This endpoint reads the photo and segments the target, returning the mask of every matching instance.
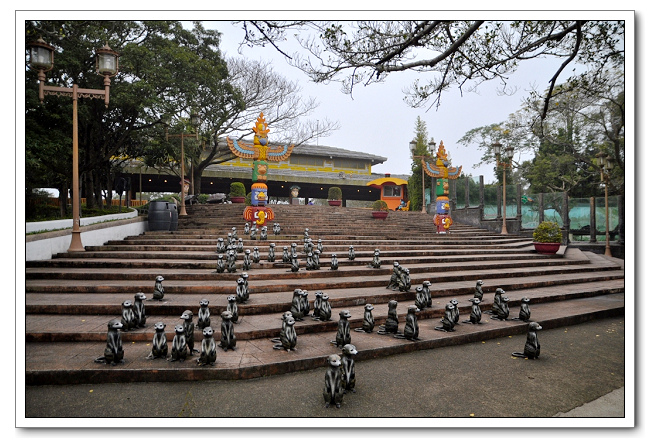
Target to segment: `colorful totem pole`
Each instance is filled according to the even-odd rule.
[[[447,233],[453,221],[449,215],[449,179],[457,179],[461,173],[462,167],[451,167],[443,142],[441,141],[434,160],[423,159],[423,167],[427,175],[436,179],[436,213],[434,217],[434,223],[436,224],[438,233]]]
[[[284,161],[291,155],[294,145],[286,145],[272,150],[268,145],[268,134],[270,130],[262,113],[261,112],[252,130],[254,134],[253,145],[227,138],[227,144],[232,153],[243,159],[253,159],[251,195],[251,205],[244,210],[244,219],[262,227],[266,222],[274,219],[274,212],[268,205],[268,188],[266,184],[268,168],[267,160],[277,162]]]

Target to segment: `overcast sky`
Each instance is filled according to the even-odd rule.
[[[326,85],[312,83],[305,74],[288,64],[280,53],[272,47],[254,48],[239,45],[245,35],[241,25],[234,25],[230,21],[204,22],[205,28],[216,29],[223,33],[221,49],[228,56],[241,56],[255,60],[273,60],[275,70],[290,80],[298,80],[303,94],[316,98],[320,105],[310,118],[314,120],[327,117],[330,121],[338,121],[341,127],[330,136],[317,139],[319,144],[384,156],[388,159],[385,163],[373,166],[373,173],[410,174],[409,142],[415,137],[415,125],[418,115],[426,124],[429,137],[439,144],[442,140],[455,166],[462,165],[464,174],[484,175],[487,183],[493,180],[493,166],[485,165],[475,168],[482,155],[477,146],[464,146],[457,143],[460,138],[471,129],[506,120],[509,114],[517,111],[533,86],[542,92],[561,63],[560,59],[532,60],[523,62],[518,70],[508,79],[508,89],[517,91],[509,97],[498,93],[501,87],[500,82],[496,80],[483,83],[476,92],[460,92],[455,86],[443,94],[440,107],[413,108],[405,103],[403,89],[418,77],[426,79],[426,74],[411,72],[391,73],[383,83],[355,87],[352,96],[341,93],[339,82]],[[292,46],[291,37],[288,42],[282,43],[281,48],[290,55],[300,47]],[[515,158],[527,159],[532,155],[515,153]],[[571,65],[564,73],[571,74]]]
[[[327,118],[340,124],[340,128],[327,137],[322,137],[313,143],[379,155],[388,158],[387,162],[373,166],[373,173],[409,174],[411,162],[408,145],[415,135],[415,125],[418,115],[426,124],[429,137],[439,143],[443,141],[454,166],[463,166],[463,173],[484,176],[487,183],[493,181],[493,167],[488,165],[473,168],[483,155],[476,146],[465,147],[457,143],[464,134],[474,128],[505,121],[510,113],[517,111],[532,88],[542,92],[562,61],[556,58],[530,60],[522,62],[518,70],[509,76],[508,89],[517,91],[509,96],[499,95],[501,86],[498,80],[489,81],[480,85],[477,92],[460,92],[455,86],[443,93],[440,108],[412,108],[405,103],[403,89],[417,77],[416,72],[391,73],[383,83],[355,87],[352,97],[341,92],[339,84],[334,82],[327,85],[313,83],[299,70],[289,65],[273,47],[253,48],[242,46],[241,55],[249,59],[274,61],[275,70],[287,78],[298,82],[304,95],[313,97],[321,104],[310,118],[314,120]],[[550,12],[509,11],[366,11],[324,12],[282,10],[262,11],[250,3],[234,6],[249,9],[236,11],[118,11],[106,16],[95,13],[90,15],[108,20],[131,19],[202,20],[207,28],[215,28],[223,34],[221,48],[226,56],[237,56],[239,45],[245,35],[241,25],[233,25],[231,20],[257,19],[291,20],[296,19],[337,19],[341,20],[364,19],[384,20],[407,19],[484,19],[489,20],[528,19],[596,19],[601,20],[632,19],[632,12],[592,11]],[[45,14],[51,19],[84,17],[88,15],[78,11],[49,11]],[[298,48],[289,41],[281,46],[290,54]],[[520,161],[532,156],[515,151],[515,158]],[[572,66],[568,66],[564,73],[570,74]],[[425,80],[428,74],[419,74]],[[274,141],[271,128],[270,140]]]

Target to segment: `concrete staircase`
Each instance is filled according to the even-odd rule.
[[[436,234],[431,216],[415,212],[390,212],[387,220],[373,220],[369,209],[272,205],[282,233],[274,237],[270,222],[268,241],[253,240],[243,233],[243,204],[209,204],[188,206],[188,216],[179,217],[179,230],[172,232],[151,232],[71,254],[64,253],[51,260],[26,263],[26,379],[27,385],[151,381],[172,381],[251,378],[325,366],[327,355],[342,351],[330,342],[335,339],[340,310],[349,310],[351,328],[361,328],[365,303],[374,304],[375,332],[351,332],[352,343],[357,347],[359,360],[508,336],[521,338],[523,347],[528,324],[517,320],[498,321],[484,313],[480,324],[459,323],[453,332],[437,331],[446,304],[453,298],[459,300],[460,320],[468,319],[476,280],[483,279],[483,311],[491,310],[495,288],[502,288],[510,300],[510,317],[517,317],[522,296],[530,298],[531,317],[546,329],[624,314],[624,269],[616,260],[566,247],[555,257],[536,254],[530,240],[513,235],[498,235],[455,223],[450,234]],[[220,314],[227,306],[226,297],[235,293],[242,262],[239,254],[237,273],[216,273],[216,242],[219,237],[225,238],[234,226],[246,249],[258,246],[262,260],[248,271],[251,296],[247,304],[239,304],[240,323],[235,324],[236,350],[218,351],[216,366],[197,366],[197,354],[182,363],[145,359],[150,352],[155,322],[164,321],[170,349],[174,325],[182,323],[180,316],[186,308],[193,311],[196,323],[200,299],[208,299],[217,343],[221,321]],[[126,361],[117,367],[93,362],[104,352],[107,321],[121,316],[121,303],[140,291],[152,298],[155,276],[163,275],[165,294],[163,301],[146,300],[147,327],[121,333]],[[297,351],[274,350],[271,339],[279,336],[282,313],[290,309],[293,292],[296,288],[307,290],[313,305],[315,291],[322,291],[330,297],[332,320],[324,323],[308,317],[296,323]],[[378,326],[386,321],[388,301],[397,300],[401,332],[408,306],[414,304],[416,287],[428,279],[434,305],[417,313],[421,339],[414,341],[377,334]],[[306,227],[314,242],[321,238],[324,247],[319,270],[306,271],[302,237]],[[413,288],[406,293],[387,289],[394,260],[409,268]],[[301,271],[292,274],[289,264],[282,263],[282,248],[296,242],[301,260]],[[375,249],[381,249],[381,269],[368,267]],[[268,246],[276,243],[276,263],[267,262]],[[330,270],[331,253],[337,253],[339,270]],[[349,246],[354,244],[356,260],[346,259]],[[200,348],[201,332],[196,328],[195,347]]]

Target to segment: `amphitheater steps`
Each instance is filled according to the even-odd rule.
[[[421,341],[413,341],[352,331],[352,343],[357,346],[359,360],[499,337],[521,335],[526,329],[525,322],[492,320],[485,313],[481,325],[460,324],[452,334],[436,331],[447,302],[457,298],[462,319],[467,319],[476,280],[484,280],[484,312],[491,308],[495,289],[503,288],[510,301],[511,317],[516,317],[522,296],[530,298],[533,318],[545,327],[573,324],[624,313],[624,271],[621,262],[568,247],[555,257],[535,254],[529,239],[513,235],[497,235],[467,226],[454,225],[452,233],[438,236],[429,216],[413,212],[391,212],[385,223],[373,220],[368,209],[335,209],[324,207],[273,206],[283,230],[280,238],[270,234],[268,241],[252,241],[243,235],[242,206],[229,203],[187,207],[189,215],[180,217],[178,232],[149,232],[99,247],[87,247],[85,252],[60,254],[52,260],[26,263],[26,376],[28,384],[56,384],[133,381],[165,381],[248,378],[321,367],[326,356],[341,350],[328,342],[334,339],[340,310],[350,310],[352,328],[361,327],[364,304],[373,303],[376,326],[385,322],[388,301],[396,299],[402,329],[407,307],[415,302],[415,288],[425,280],[431,281],[433,307],[418,311]],[[241,272],[241,254],[236,273],[215,273],[217,237],[224,237],[235,226],[247,249],[258,245],[263,260],[249,271],[250,301],[239,305],[240,322],[236,324],[237,351],[219,352],[216,366],[200,367],[193,361],[174,363],[158,360],[146,360],[155,322],[165,321],[169,344],[183,311],[190,308],[197,315],[200,299],[209,299],[215,335],[219,335],[220,314],[226,307],[226,297],[236,292],[236,280]],[[151,298],[155,276],[164,275],[165,298],[161,301],[146,300],[147,327],[122,333],[126,362],[117,366],[108,366],[92,361],[103,353],[107,322],[121,315],[121,303],[141,291]],[[296,323],[298,351],[275,350],[270,339],[279,335],[281,313],[290,309],[292,296],[294,288],[309,290],[310,302],[319,289],[330,297],[333,319],[326,323],[307,318]],[[306,271],[302,246],[305,226],[314,241],[321,237],[325,247],[320,270]],[[276,260],[281,260],[282,246],[297,243],[302,270],[292,274],[288,264],[265,261],[270,242],[276,243]],[[407,293],[386,289],[394,260],[410,269],[412,288]],[[382,268],[374,269],[368,266],[375,248],[381,249]],[[338,253],[339,270],[329,270],[330,253]],[[353,261],[347,259],[348,245],[354,245],[357,256]],[[201,332],[195,331],[196,346],[200,346]],[[315,212],[303,228],[307,212]]]

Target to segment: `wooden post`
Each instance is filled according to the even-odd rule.
[[[562,217],[564,225],[563,228],[563,242],[562,240],[563,245],[568,245],[569,243],[570,222],[569,213],[569,200],[568,193],[565,191],[563,194],[563,204]]]
[[[481,220],[485,219],[484,218],[484,179],[483,175],[479,175],[479,205],[480,213],[479,215]]]
[[[457,195],[456,186],[457,179],[449,179],[449,185],[450,193],[449,197],[450,201],[450,211],[452,211],[456,210],[457,199]],[[434,203],[432,198],[432,204]],[[433,187],[432,185],[432,189],[433,191]]]
[[[618,211],[619,217],[618,226],[619,238],[619,242],[622,246],[624,243],[624,226],[625,222],[624,217],[624,201],[622,195],[617,195]]]
[[[496,192],[497,206],[497,212],[496,219],[501,219],[502,217],[502,193],[500,188],[497,188]]]
[[[596,243],[596,235],[597,231],[596,226],[596,216],[595,197],[590,197],[590,243]]]
[[[517,209],[516,220],[518,223],[518,231],[520,231],[522,227],[521,225],[522,217],[522,186],[519,182],[516,186],[517,188]]]

